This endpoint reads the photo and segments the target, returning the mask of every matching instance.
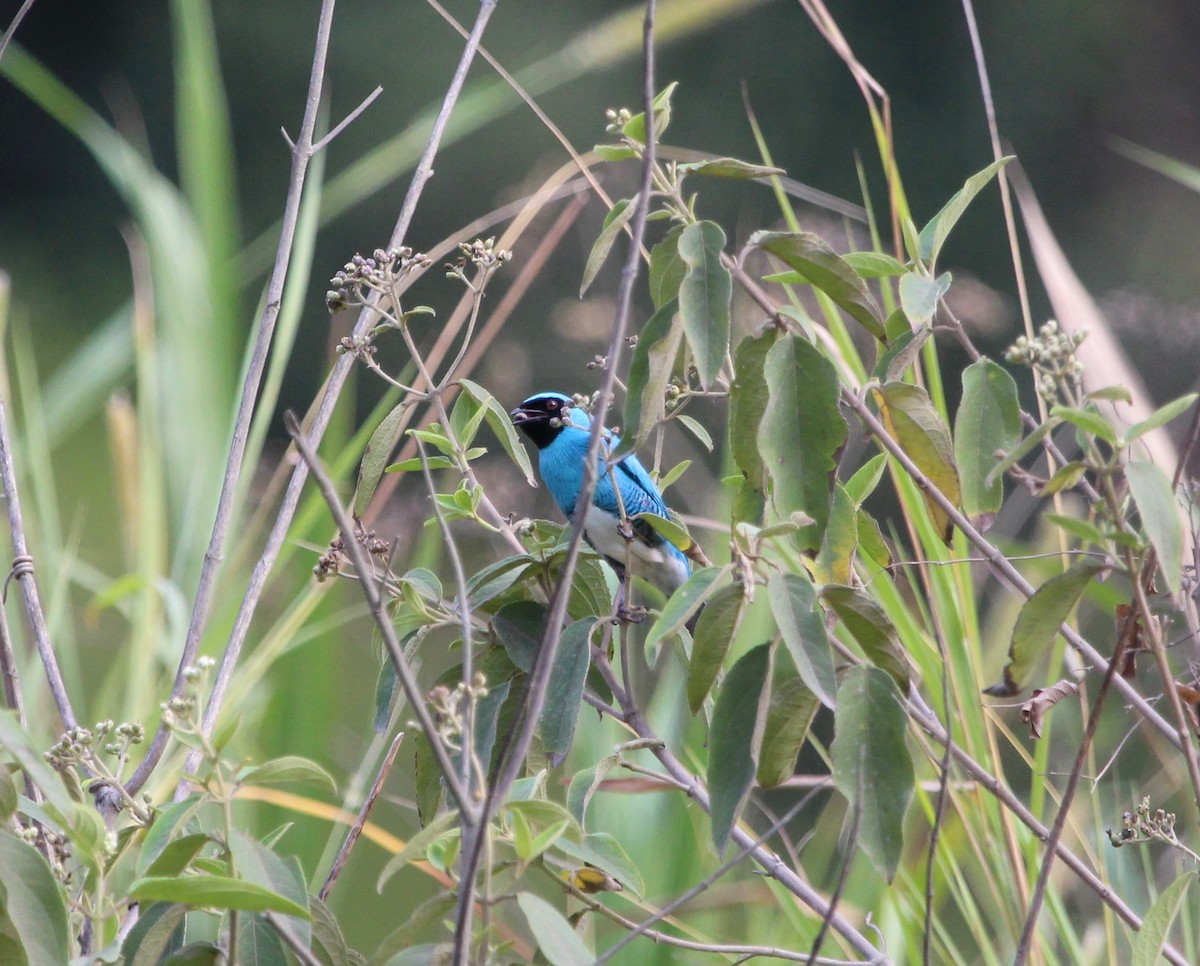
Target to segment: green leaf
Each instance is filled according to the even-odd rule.
[[[549,681],[540,723],[543,750],[554,759],[564,757],[571,747],[590,662],[590,634],[596,622],[593,618],[572,623],[562,633]]]
[[[814,586],[806,577],[798,573],[785,573],[773,572],[768,580],[768,595],[772,612],[789,653],[804,684],[822,703],[831,708],[836,706],[837,685],[831,648],[826,631],[824,613],[818,604]]]
[[[835,735],[831,748],[835,785],[857,811],[859,843],[881,873],[891,882],[898,868],[903,848],[903,820],[915,788],[914,766],[905,739],[907,723],[903,696],[891,677],[877,668],[858,666],[847,671],[841,685],[835,717]]]
[[[464,449],[471,445],[483,421],[485,411],[482,405],[470,393],[462,392],[456,401],[450,414],[450,429],[453,436]]]
[[[1072,517],[1047,512],[1040,515],[1042,519],[1059,527],[1066,532],[1086,542],[1099,546],[1104,546],[1107,542],[1106,537],[1101,528],[1090,522]]]
[[[313,919],[311,931],[311,951],[323,966],[355,966],[363,961],[347,945],[338,920],[327,906],[315,897],[311,897],[310,902]]]
[[[810,515],[817,523],[800,529],[796,535],[802,550],[817,550],[828,517],[837,459],[847,435],[847,427],[838,406],[840,380],[834,367],[810,342],[789,333],[774,344],[768,352],[764,368],[769,398],[758,429],[758,445],[772,484],[772,499],[778,513],[785,518],[798,509]]]
[[[966,368],[962,376],[963,393],[955,421],[954,438],[955,456],[961,479],[963,509],[976,527],[985,531],[994,520],[1003,501],[1003,482],[1000,477],[988,482],[990,472],[997,464],[996,451],[1011,452],[1021,440],[1020,410],[1016,383],[1005,369],[990,359],[982,358]]]
[[[756,781],[761,788],[772,788],[782,784],[793,776],[798,755],[807,736],[810,725],[822,703],[794,672],[777,670],[767,711]]]
[[[939,302],[950,288],[952,280],[950,273],[944,273],[937,277],[911,272],[900,278],[899,291],[902,309],[912,324],[919,325],[928,322],[936,311]]]
[[[5,763],[0,763],[0,824],[7,824],[9,819],[17,812],[19,799],[17,787],[12,773]]]
[[[966,180],[963,186],[930,221],[920,232],[919,241],[920,258],[931,264],[936,262],[944,242],[959,219],[976,196],[991,180],[999,169],[1014,159],[1011,155],[999,159]]]
[[[679,304],[673,299],[653,314],[643,328],[631,357],[623,417],[624,434],[621,445],[612,455],[614,460],[620,460],[627,454],[636,450],[665,415],[665,394],[683,338],[682,326],[675,324]]]
[[[205,801],[196,793],[187,799],[167,805],[158,812],[144,839],[138,855],[135,871],[138,878],[147,875],[149,869],[158,857],[165,851],[172,840],[179,834],[200,832],[199,823],[194,821]]]
[[[798,272],[814,287],[823,292],[878,339],[886,341],[882,312],[863,280],[846,260],[834,252],[824,240],[813,234],[801,232],[794,233],[759,231],[752,235],[747,243],[748,247],[758,247],[776,256]]]
[[[1117,402],[1132,403],[1133,399],[1132,393],[1125,386],[1114,385],[1088,391],[1085,395],[1087,399],[1094,402],[1103,400]]]
[[[190,906],[258,912],[272,911],[308,920],[310,916],[306,908],[287,898],[259,885],[240,879],[214,875],[195,875],[182,877],[147,877],[136,880],[129,888],[128,896],[131,900],[177,902]]]
[[[826,586],[821,589],[821,597],[831,608],[870,661],[893,678],[902,693],[906,693],[909,686],[909,663],[895,629],[886,614],[870,596],[860,589],[848,587]]]
[[[723,586],[724,582],[717,579],[729,574],[723,567],[707,567],[696,571],[671,595],[663,609],[659,618],[650,629],[645,645],[648,661],[653,665],[656,661],[658,650],[662,642],[678,632],[698,609]]]
[[[1015,465],[1041,443],[1055,429],[1062,424],[1062,420],[1052,417],[1039,425],[992,468],[987,474],[983,482],[984,487],[990,487],[1006,472]]]
[[[686,428],[709,453],[713,452],[714,447],[712,437],[702,423],[687,414],[677,413],[672,418]]]
[[[853,570],[853,562],[858,541],[856,508],[848,495],[840,484],[835,483],[832,496],[830,513],[819,550],[812,564],[814,579],[821,583],[850,584]]]
[[[657,311],[676,298],[682,281],[687,271],[687,265],[678,253],[678,240],[683,231],[683,225],[676,225],[668,231],[662,240],[651,249],[649,269],[649,289],[653,305]]]
[[[562,913],[540,897],[528,892],[519,892],[516,897],[517,903],[526,919],[540,952],[552,966],[588,966],[595,961],[595,955],[590,951]]]
[[[387,473],[412,472],[421,472],[427,464],[430,471],[454,468],[456,464],[450,457],[434,455],[428,456],[423,460],[418,456],[387,465],[383,472]]]
[[[524,576],[526,568],[536,559],[529,554],[518,554],[497,561],[476,572],[467,582],[467,596],[472,611],[480,609],[486,604],[503,593]]]
[[[362,460],[359,464],[359,485],[354,488],[354,516],[364,515],[379,484],[379,480],[383,478],[384,467],[388,465],[388,458],[396,447],[396,440],[400,438],[400,428],[408,403],[402,402],[383,418],[367,443],[367,447],[362,453]]]
[[[678,254],[688,268],[679,288],[679,308],[685,336],[698,372],[701,385],[706,388],[715,381],[724,362],[729,346],[732,281],[729,271],[720,263],[726,239],[724,231],[715,222],[701,221],[685,227],[678,240]]]
[[[856,525],[858,545],[858,551],[873,561],[881,568],[889,567],[892,562],[892,555],[887,543],[884,539],[877,521],[864,508],[859,508],[856,512]]]
[[[80,809],[79,805],[70,795],[61,777],[46,762],[18,721],[14,712],[6,708],[0,708],[0,746],[20,765],[21,769],[46,798],[46,802],[57,812],[56,818],[64,821],[69,825],[74,823],[74,817]]]
[[[376,891],[381,892],[389,880],[409,862],[424,855],[427,848],[431,843],[449,831],[457,829],[459,816],[457,810],[450,810],[439,815],[430,821],[404,844],[403,848],[389,859],[379,874],[376,884]]]
[[[634,215],[637,205],[637,195],[633,198],[617,200],[606,216],[601,229],[594,243],[586,263],[579,292],[581,298],[585,295],[609,255],[619,233]]]
[[[857,470],[844,485],[846,492],[856,507],[860,507],[865,500],[874,492],[886,467],[886,454],[880,453],[870,459]]]
[[[772,653],[770,644],[761,644],[744,654],[729,671],[717,698],[711,725],[707,781],[710,791],[711,824],[714,845],[719,855],[723,854],[730,836],[752,787],[757,769],[763,731],[767,714]]]
[[[715,681],[741,619],[745,601],[742,586],[730,583],[717,591],[701,613],[696,626],[687,680],[687,696],[690,709],[694,713],[699,711]]]
[[[395,956],[410,948],[423,929],[452,915],[457,902],[454,896],[443,893],[432,897],[407,913],[403,923],[386,937],[369,960],[369,966],[392,966]]]
[[[906,270],[905,265],[892,256],[881,252],[870,251],[848,252],[842,256],[843,260],[853,268],[860,278],[896,277],[904,274]]]
[[[1157,561],[1171,595],[1180,593],[1182,585],[1183,527],[1171,482],[1159,468],[1149,462],[1135,461],[1127,464],[1124,469],[1126,480],[1140,516],[1143,531],[1156,552]]]
[[[71,959],[68,916],[62,890],[43,856],[33,847],[5,830],[0,830],[0,952],[5,954],[4,962],[27,963],[32,965],[66,963]]]
[[[1005,697],[1017,695],[1027,686],[1035,668],[1048,652],[1062,623],[1066,621],[1087,586],[1104,565],[1091,560],[1081,560],[1066,571],[1046,581],[1023,605],[1014,627],[1009,652],[1009,660],[1004,670],[1003,681],[986,689],[984,693],[992,696]]]
[[[1059,406],[1055,405],[1051,410],[1051,415],[1072,424],[1085,433],[1095,436],[1115,446],[1118,441],[1118,436],[1115,428],[1111,422],[1094,408],[1082,408]]]
[[[1161,892],[1142,920],[1142,926],[1134,938],[1130,966],[1156,966],[1160,961],[1160,954],[1168,932],[1180,908],[1188,887],[1198,875],[1195,869],[1183,873]]]
[[[532,666],[534,658],[540,646],[547,609],[545,605],[534,601],[518,601],[502,607],[494,617],[492,623],[499,641],[516,667],[528,673]]]
[[[684,474],[693,462],[690,460],[682,460],[664,474],[658,481],[659,490],[663,493]]]
[[[634,158],[636,154],[633,149],[627,146],[619,145],[595,145],[593,151],[599,159],[608,162],[612,162]]]
[[[730,389],[728,442],[735,461],[751,487],[760,494],[765,494],[767,485],[764,465],[758,443],[759,427],[768,404],[769,394],[764,372],[767,356],[777,337],[777,329],[768,326],[760,334],[747,336],[738,345],[734,358],[734,377]]]
[[[889,331],[890,345],[880,353],[872,372],[873,377],[882,382],[903,381],[904,375],[917,357],[933,330],[927,325],[914,330],[910,327],[902,310],[897,310],[905,320],[904,325],[895,333]]]
[[[746,180],[787,174],[783,169],[750,163],[733,158],[723,157],[679,164],[676,169],[682,174],[697,174],[737,180]]]
[[[1086,465],[1080,461],[1073,461],[1063,465],[1041,486],[1039,491],[1041,496],[1049,496],[1065,490],[1069,490],[1075,487],[1084,477],[1086,470]]]
[[[671,98],[679,82],[672,82],[654,98],[652,105],[654,120],[654,128],[656,140],[662,136],[668,126],[671,115]],[[622,133],[628,138],[640,144],[647,144],[647,134],[645,113],[641,112],[632,116],[630,120],[626,122],[622,129]]]
[[[484,419],[508,456],[519,468],[531,486],[537,486],[531,463],[525,448],[521,443],[511,419],[503,406],[485,388],[471,380],[463,378],[457,381],[463,392],[473,397],[484,409]]]
[[[150,877],[167,877],[180,875],[205,846],[213,840],[207,833],[192,833],[172,840],[146,869],[146,875]]]
[[[642,512],[634,515],[631,519],[635,521],[643,521],[657,533],[678,549],[685,552],[692,548],[694,541],[685,526],[676,521],[651,512]]]
[[[1122,437],[1121,446],[1128,446],[1148,432],[1164,425],[1181,415],[1196,402],[1199,394],[1191,393],[1164,405],[1154,412],[1146,419],[1129,428]]]
[[[336,794],[336,783],[330,774],[315,762],[298,756],[284,756],[264,763],[252,768],[240,777],[240,784],[244,785],[255,784],[259,785],[298,782],[314,784],[324,787],[332,794]]]
[[[183,928],[187,907],[178,904],[154,903],[141,910],[137,921],[126,937],[121,949],[121,954],[127,966],[160,966],[171,953],[183,947]]]
[[[950,432],[924,389],[908,383],[894,382],[875,389],[873,395],[878,405],[881,417],[889,432],[917,467],[952,504],[959,505],[961,497],[958,472],[955,462]],[[952,536],[952,523],[946,511],[926,494],[926,502],[937,529],[944,542],[949,544]]]
[[[294,856],[282,857],[254,838],[236,829],[229,842],[239,879],[257,886],[295,904],[303,913],[289,916],[287,924],[303,945],[308,946],[311,938],[311,918],[306,882],[298,859]],[[256,916],[243,921],[247,940],[253,939],[254,945],[271,951],[279,942],[275,929]],[[271,956],[265,961],[281,963],[284,959],[281,948],[278,956]],[[242,947],[247,949],[254,948],[247,944]]]
[[[594,765],[578,772],[571,778],[566,796],[566,806],[580,826],[584,828],[587,807],[596,789],[608,774],[622,762],[619,754],[609,754]]]

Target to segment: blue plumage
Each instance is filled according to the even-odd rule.
[[[687,557],[643,520],[632,520],[633,536],[629,541],[618,531],[622,505],[627,518],[646,512],[669,518],[668,509],[652,479],[636,456],[630,455],[605,472],[603,452],[600,456],[597,486],[585,520],[585,535],[589,543],[622,575],[629,563],[634,574],[642,576],[669,594],[686,580],[691,570]],[[591,423],[590,416],[568,397],[557,393],[542,393],[525,400],[510,416],[538,448],[540,474],[549,492],[568,520],[572,519],[583,480]],[[615,435],[608,440],[609,453],[621,444]]]

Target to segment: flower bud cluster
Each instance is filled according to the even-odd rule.
[[[1088,330],[1084,327],[1075,332],[1064,332],[1055,320],[1049,320],[1040,328],[1036,337],[1030,339],[1023,335],[1018,337],[1005,353],[1005,358],[1009,363],[1028,365],[1037,374],[1037,392],[1044,398],[1052,402],[1057,396],[1062,383],[1079,384],[1084,368],[1082,362],[1075,357],[1075,351],[1088,335]]]
[[[453,262],[445,264],[447,278],[458,278],[466,282],[466,268],[469,263],[483,272],[486,277],[513,258],[510,250],[495,248],[495,237],[459,243],[461,256]]]
[[[623,134],[624,128],[632,118],[632,114],[630,110],[626,108],[622,108],[614,110],[610,108],[605,111],[605,116],[609,123],[606,125],[606,133],[617,135]]]
[[[76,727],[64,734],[49,751],[43,754],[43,759],[60,773],[73,765],[91,762],[95,748],[99,747],[107,754],[116,755],[123,754],[130,745],[141,743],[145,736],[144,726],[137,723],[117,723],[109,719],[95,723],[92,729]],[[105,741],[110,735],[114,737],[114,741]]]
[[[1108,836],[1113,845],[1118,847],[1123,844],[1156,840],[1174,844],[1178,841],[1174,828],[1177,816],[1160,808],[1151,813],[1149,797],[1145,797],[1138,805],[1135,812],[1126,811],[1122,816],[1122,828],[1118,831],[1108,830]]]
[[[377,247],[370,257],[356,253],[330,280],[330,289],[326,294],[326,305],[330,312],[336,312],[353,305],[364,304],[367,291],[384,289],[411,272],[427,267],[432,262],[426,255],[406,246],[385,250]]]

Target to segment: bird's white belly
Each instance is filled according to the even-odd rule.
[[[633,574],[647,579],[668,594],[685,582],[688,576],[688,568],[680,558],[659,547],[651,547],[636,536],[631,540],[626,540],[618,531],[619,519],[592,505],[585,514],[585,532],[591,544],[597,552],[628,567]]]

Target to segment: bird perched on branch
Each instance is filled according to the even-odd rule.
[[[692,570],[688,557],[637,514],[650,513],[669,519],[669,512],[660,492],[638,458],[632,454],[609,467],[605,457],[618,449],[621,440],[610,432],[600,445],[597,484],[584,520],[584,535],[590,545],[611,565],[622,580],[627,569],[655,585],[668,596],[686,581]],[[510,413],[513,421],[538,448],[540,476],[560,509],[571,522],[582,486],[592,417],[563,393],[540,393],[530,397]]]

